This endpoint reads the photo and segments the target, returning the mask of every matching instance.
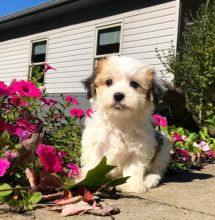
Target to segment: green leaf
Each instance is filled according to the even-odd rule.
[[[109,183],[108,182],[107,186],[113,187],[124,184],[125,182],[126,184],[126,181],[131,177],[127,176],[129,177],[125,177],[117,178],[113,180]]]
[[[0,143],[3,145],[4,145],[8,144],[10,137],[9,133],[6,131],[4,131],[1,135],[0,139]]]
[[[12,193],[11,186],[9,184],[5,183],[1,184],[0,185],[0,197],[4,197],[10,195]],[[6,191],[3,191],[4,190]]]
[[[41,192],[35,192],[29,196],[28,201],[30,204],[35,204],[39,202],[42,198],[42,196]]]
[[[103,185],[112,186],[120,185],[121,184],[125,183],[128,178],[128,177],[117,178],[117,179],[112,180],[106,177],[106,174],[110,172],[111,170],[115,168],[115,166],[109,165],[107,165],[107,159],[108,158],[104,157],[103,158],[98,165],[94,168],[88,171],[87,175],[86,175],[85,179],[75,184],[70,185],[68,186],[67,184],[66,188],[69,189],[80,187],[87,187],[87,188],[92,190],[97,188]]]

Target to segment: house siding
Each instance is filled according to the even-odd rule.
[[[100,10],[101,18],[91,19],[99,9],[93,9],[84,15],[89,17],[89,21],[81,22],[63,27],[5,41],[0,42],[0,79],[8,83],[14,78],[19,79],[26,79],[27,77],[30,52],[30,41],[42,38],[47,38],[48,42],[47,49],[47,62],[56,68],[56,71],[50,71],[46,74],[45,81],[46,92],[51,94],[66,93],[83,93],[84,91],[81,81],[90,75],[93,69],[93,56],[94,50],[95,30],[97,26],[101,26],[108,23],[112,23],[120,21],[123,25],[122,31],[122,36],[121,55],[126,55],[134,57],[154,66],[158,72],[165,70],[156,55],[155,48],[159,50],[168,50],[171,46],[171,41],[176,45],[175,34],[176,28],[174,27],[178,24],[177,11],[177,1],[171,1],[160,4],[152,5],[148,7],[142,7],[142,1],[139,2],[139,6],[134,10],[122,10],[127,9],[131,6],[132,2],[127,1],[126,4],[121,4],[118,6],[111,4],[107,5],[104,10]],[[114,10],[120,10],[120,13],[114,14]],[[68,22],[69,16],[63,19]],[[171,78],[171,74],[167,77]]]

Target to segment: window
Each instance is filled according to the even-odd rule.
[[[95,57],[103,57],[109,54],[118,54],[120,53],[121,33],[121,24],[113,24],[115,25],[111,25],[103,27],[97,28],[96,35],[97,33],[96,40],[97,39],[95,51]]]
[[[47,40],[39,40],[41,41],[36,41],[32,42],[31,47],[31,58],[29,68],[29,78],[33,78],[32,77],[36,78],[39,83],[44,84],[44,76],[42,73],[44,66],[45,61],[46,63],[46,56]]]

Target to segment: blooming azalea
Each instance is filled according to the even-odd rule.
[[[41,97],[42,93],[41,92],[35,85],[33,82],[27,82],[23,80],[19,81],[16,81],[9,86],[10,91],[15,91],[21,95],[21,96],[36,97]]]
[[[71,103],[74,105],[78,105],[79,103],[77,99],[73,96],[66,96],[65,99],[66,102]]]
[[[211,149],[208,144],[204,141],[202,141],[199,143],[199,147],[203,150],[202,151],[206,152],[210,150],[211,150]]]
[[[21,140],[29,139],[28,138],[33,134],[27,130],[21,128],[17,126],[9,124],[5,122],[1,121],[1,123],[5,130],[7,130],[8,133],[18,136]]]
[[[20,119],[17,120],[17,125],[18,125],[23,128],[32,133],[36,132],[37,128],[37,126],[33,124],[32,125],[29,121],[25,120],[24,120],[20,118]]]
[[[211,150],[208,151],[208,156],[215,158],[215,152]]]
[[[8,151],[4,154],[7,159],[7,160],[11,161],[18,156],[16,152],[12,152]]]
[[[54,147],[48,145],[40,144],[37,148],[37,153],[39,156],[41,162],[44,168],[44,170],[48,172],[49,173],[61,173],[62,171],[62,161],[59,156],[58,156],[56,151]]]
[[[46,104],[47,105],[51,107],[57,104],[58,102],[55,100],[51,99],[41,98],[40,100],[42,101],[42,105]]]
[[[84,115],[84,111],[80,108],[75,108],[71,109],[69,113],[71,113],[69,114],[76,117],[80,117]]]
[[[9,93],[7,85],[4,85],[6,84],[2,81],[0,81],[0,95],[6,96],[10,94]]]
[[[177,148],[176,151],[181,157],[182,155],[182,160],[185,161],[190,161],[192,158],[188,151],[184,149]]]
[[[155,114],[151,117],[153,117],[154,122],[156,126],[167,127],[167,122],[166,118],[158,114]]]
[[[48,71],[49,70],[57,70],[55,68],[51,66],[47,63],[44,63],[44,71],[43,69],[44,73]]]
[[[86,111],[86,115],[90,118],[91,118],[93,114],[93,110],[90,108],[89,107]]]
[[[13,95],[10,99],[11,100],[9,100],[11,104],[18,106],[25,107],[29,105],[29,103],[27,101],[23,100],[17,95]]]
[[[173,141],[175,142],[179,142],[180,141],[184,142],[184,138],[181,137],[183,136],[179,136],[181,135],[177,132],[174,132],[173,137]]]
[[[19,137],[20,137],[21,140],[25,140],[31,137],[32,133],[27,130],[23,129],[18,127],[18,128],[15,129],[15,133],[13,134],[15,134]]]
[[[10,166],[10,162],[8,160],[1,158],[0,159],[0,177],[4,176],[7,170]]]
[[[67,166],[70,170],[68,176],[70,178],[78,178],[80,175],[80,168],[77,164],[73,163],[69,163]]]
[[[67,155],[66,151],[63,150],[58,152],[58,156],[61,158],[63,158],[67,157]]]

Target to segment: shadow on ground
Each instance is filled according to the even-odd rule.
[[[188,172],[182,172],[180,173],[169,173],[166,175],[165,176],[161,183],[161,184],[165,184],[171,182],[191,182],[195,180],[203,180],[215,177],[214,175],[204,173]]]

